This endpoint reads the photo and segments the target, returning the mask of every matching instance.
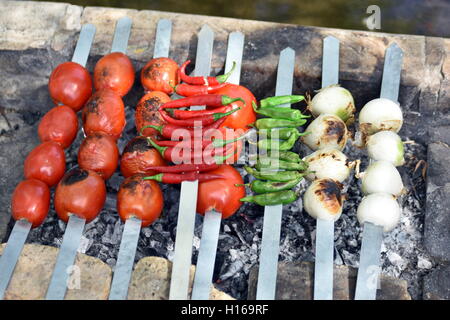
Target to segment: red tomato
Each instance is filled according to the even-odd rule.
[[[243,184],[243,179],[236,169],[229,165],[222,165],[218,168],[207,173],[213,174],[219,174],[225,177],[225,178],[211,180],[199,183],[198,189],[197,208],[197,213],[204,215],[206,211],[215,210],[222,213],[222,218],[227,218],[234,214],[240,207],[242,203],[240,199],[245,196],[245,188],[242,186],[236,188],[235,184]]]
[[[85,138],[80,146],[78,153],[78,164],[82,169],[94,171],[106,180],[110,178],[117,168],[119,159],[119,151],[114,139],[110,136],[100,132],[98,132],[90,135]]]
[[[245,101],[245,105],[240,101],[234,102],[227,107],[227,111],[241,107],[240,110],[233,113],[227,117],[225,121],[220,127],[227,127],[235,129],[240,129],[247,130],[249,129],[248,125],[256,121],[256,114],[253,109],[252,105],[252,101],[256,102],[256,99],[252,93],[246,88],[242,86],[233,84],[228,84],[228,85],[218,90],[215,94],[226,95],[232,98],[236,98],[240,97]]]
[[[20,182],[16,187],[12,196],[11,204],[12,216],[16,221],[24,219],[32,223],[32,227],[37,227],[43,222],[48,212],[50,204],[50,191],[47,185],[42,181],[34,179],[29,179]]]
[[[147,93],[141,98],[136,107],[135,116],[135,123],[138,133],[141,133],[141,129],[145,126],[150,125],[154,125],[158,126],[162,125],[166,123],[162,118],[158,110],[160,106],[167,102],[171,101],[170,97],[163,92],[157,91],[153,91],[148,93]],[[145,136],[155,137],[159,137],[159,132],[154,129],[150,128],[145,128],[142,133]]]
[[[169,58],[161,57],[150,60],[142,69],[141,74],[141,82],[144,88],[148,91],[161,91],[170,95],[173,91],[173,89],[170,85],[175,86],[179,83],[178,70],[178,64],[173,60]]]
[[[133,85],[135,76],[133,65],[128,57],[124,53],[118,52],[113,52],[101,58],[97,63],[94,69],[94,86],[96,90],[106,89],[110,89],[118,93],[122,97],[127,94]]]
[[[53,71],[50,76],[48,85],[51,97],[55,104],[61,104],[69,106],[75,111],[80,110],[92,94],[92,80],[87,70],[79,64],[74,62],[64,62],[56,67]]]
[[[82,116],[84,131],[86,135],[90,135],[95,132],[102,132],[111,136],[117,140],[121,135],[126,123],[125,116],[124,104],[120,96],[110,89],[105,89],[96,92],[89,100],[83,109]]]
[[[148,143],[147,138],[140,136],[138,136],[129,141],[123,151],[120,163],[121,172],[124,177],[128,177],[140,173],[151,175],[157,174],[153,171],[144,169],[148,166],[166,166],[166,161],[162,158],[161,154]]]
[[[50,141],[54,141],[60,144],[64,149],[70,146],[75,139],[78,129],[78,121],[76,113],[70,107],[62,105],[63,106],[57,106],[52,109],[42,118],[38,127],[38,134],[42,142]]]
[[[64,151],[60,145],[53,141],[48,141],[40,144],[31,151],[26,158],[24,164],[24,175],[26,179],[37,179],[45,183],[50,187],[56,185],[60,180],[64,174],[65,168],[65,156]]]
[[[74,214],[81,218],[86,219],[86,223],[92,221],[99,213],[103,206],[106,199],[106,187],[104,181],[99,175],[92,171],[79,168],[74,168],[66,173],[56,188],[54,200],[55,209],[60,219],[67,222],[70,214]]]
[[[145,175],[138,174],[127,178],[122,182],[117,195],[117,208],[120,218],[125,221],[127,218],[136,217],[142,221],[142,227],[146,227],[155,221],[161,214],[163,207],[163,194],[157,182],[153,180],[144,180],[142,179]]]

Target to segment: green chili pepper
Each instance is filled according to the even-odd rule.
[[[282,119],[263,118],[261,119],[256,120],[255,124],[256,128],[261,129],[283,128],[296,128],[301,126],[306,123],[306,119],[302,119],[297,121]]]
[[[275,168],[284,170],[295,171],[304,171],[308,169],[308,165],[307,163],[303,161],[297,162],[292,162],[281,160],[274,158],[264,158],[264,160],[258,160],[255,166],[256,170],[260,170],[264,168]]]
[[[269,150],[274,149],[283,151],[287,151],[291,149],[293,147],[299,136],[295,134],[293,134],[286,140],[266,139],[262,139],[258,141],[258,146],[259,148]]]
[[[250,183],[245,186],[249,186],[252,191],[259,194],[273,192],[286,190],[291,189],[297,185],[303,178],[304,177],[299,177],[298,179],[290,180],[292,181],[282,182],[265,181],[259,180],[254,180]],[[241,185],[237,185],[235,186],[239,186]]]
[[[297,163],[302,162],[302,160],[299,154],[296,153],[291,151],[279,151],[278,157],[279,159],[284,161]]]
[[[275,107],[271,107],[263,108],[258,109],[256,104],[253,100],[252,105],[255,112],[259,114],[265,115],[265,116],[277,119],[285,119],[295,121],[297,121],[304,118],[309,118],[310,116],[303,115],[300,111],[300,110],[288,108]]]
[[[264,108],[277,106],[283,104],[291,104],[299,102],[305,99],[304,96],[300,95],[286,95],[284,96],[279,96],[271,97],[260,100],[260,108]]]
[[[257,132],[261,136],[267,136],[265,137],[270,138],[274,137],[278,139],[288,139],[291,135],[296,134],[294,135],[300,136],[302,135],[297,128],[276,128],[272,129],[262,129]]]
[[[298,196],[294,191],[290,190],[283,190],[285,191],[280,191],[262,194],[250,196],[245,197],[240,199],[240,201],[245,202],[250,202],[255,203],[262,206],[271,205],[284,204],[288,204],[293,202],[297,200]]]
[[[244,166],[244,168],[248,173],[252,175],[257,179],[274,181],[281,182],[286,182],[288,181],[297,179],[305,175],[297,171],[272,171],[267,169],[267,170],[264,169],[260,171],[248,166]]]

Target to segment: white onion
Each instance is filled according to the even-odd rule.
[[[368,102],[361,110],[359,114],[359,123],[360,131],[367,135],[370,135],[382,130],[388,130],[398,132],[402,126],[403,122],[403,116],[399,104],[389,99],[383,98],[378,98]]]
[[[353,97],[351,93],[346,89],[337,85],[333,85],[321,89],[313,98],[309,103],[308,108],[315,117],[316,117],[322,114],[332,114],[337,116],[341,118],[344,122],[349,123],[353,122],[354,118],[354,114],[356,110]]]
[[[365,172],[360,174],[362,183],[362,189],[363,193],[368,194],[377,193],[382,192],[391,194],[395,196],[399,196],[402,192],[404,187],[402,181],[400,174],[396,168],[393,164],[387,161],[376,161],[368,166]]]
[[[342,185],[330,179],[321,179],[319,180],[315,180],[307,189],[303,197],[303,202],[304,208],[309,215],[317,219],[330,220],[336,221],[340,216],[342,212],[342,204],[343,202],[341,192]]]
[[[344,148],[347,141],[348,133],[345,123],[338,117],[332,114],[321,114],[320,116],[311,122],[304,132],[311,132],[303,137],[302,138],[303,143],[313,150],[316,150],[331,147],[341,150]]]
[[[369,222],[382,227],[385,233],[393,229],[398,223],[400,219],[401,209],[394,196],[387,193],[375,193],[364,197],[358,207],[357,212],[357,216],[359,223]]]
[[[366,143],[366,147],[368,152],[369,157],[375,160],[383,160],[391,162],[394,166],[400,166],[404,164],[404,150],[403,143],[401,139],[395,132],[389,131],[380,131],[373,135],[369,136]]]
[[[345,155],[340,151],[336,149],[332,148],[327,148],[318,150],[303,158],[304,161],[308,163],[308,171],[312,172],[305,177],[311,181],[317,179],[322,179],[327,178],[332,179],[339,182],[343,182],[350,174],[350,166]]]

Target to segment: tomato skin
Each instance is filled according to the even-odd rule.
[[[163,158],[159,152],[148,143],[147,138],[141,136],[137,136],[128,142],[126,146],[123,151],[120,163],[121,174],[125,177],[129,177],[136,174],[140,174],[153,175],[158,173],[151,170],[144,170],[148,166],[163,166],[167,165],[166,161]]]
[[[86,170],[91,170],[97,173],[105,180],[109,179],[113,174],[117,168],[119,159],[119,151],[114,139],[110,136],[100,132],[96,132],[86,137],[81,144],[78,153],[78,163],[80,167]]]
[[[111,136],[116,140],[120,137],[124,128],[126,123],[125,116],[124,104],[120,96],[110,89],[105,89],[96,92],[88,101],[83,109],[82,116],[83,124],[83,128],[86,135],[90,135],[96,132],[102,132]]]
[[[61,104],[69,106],[75,111],[79,111],[83,106],[92,94],[92,80],[90,74],[84,67],[77,63],[73,62],[64,62],[56,67],[52,72],[50,76],[48,85],[51,98],[55,104]]]
[[[256,121],[256,114],[253,109],[252,104],[253,100],[256,104],[256,99],[252,93],[246,88],[242,86],[233,84],[229,84],[223,88],[219,89],[215,94],[226,95],[232,98],[237,98],[239,97],[245,100],[245,105],[240,101],[234,102],[227,107],[227,112],[236,108],[241,107],[240,110],[233,113],[227,117],[225,121],[220,127],[227,127],[235,129],[240,129],[247,130],[249,129],[248,125]]]
[[[214,170],[208,171],[211,174],[220,174],[226,178],[211,180],[199,183],[198,187],[197,210],[198,213],[204,215],[206,211],[215,210],[222,213],[222,218],[224,219],[229,217],[235,213],[240,207],[242,203],[240,199],[245,196],[245,187],[241,186],[236,188],[235,184],[243,184],[243,179],[237,170],[231,166],[225,164]]]
[[[38,132],[41,142],[54,141],[60,144],[65,149],[69,147],[76,137],[78,129],[78,120],[75,112],[72,108],[62,105],[53,108],[48,112],[44,116],[41,120],[38,127]]]
[[[163,209],[163,194],[157,182],[153,180],[145,180],[141,179],[146,175],[139,174],[127,178],[122,182],[117,195],[117,209],[120,217],[124,221],[133,216],[139,218],[142,222],[141,226],[146,227],[155,221],[160,215]]]
[[[60,180],[64,174],[66,164],[64,151],[60,145],[53,141],[48,141],[40,144],[31,151],[26,158],[24,164],[24,175],[26,179],[36,179],[45,183],[50,187],[56,185]]]
[[[166,123],[162,118],[158,110],[160,106],[167,102],[171,101],[170,97],[166,93],[159,91],[152,91],[145,94],[139,101],[136,107],[135,116],[135,123],[138,134],[140,134],[143,127],[149,125],[154,125],[158,126],[163,125]],[[152,128],[145,128],[142,133],[144,136],[156,138],[160,136],[158,131]]]
[[[54,200],[55,209],[60,219],[67,222],[70,214],[74,214],[81,218],[86,219],[86,222],[90,222],[96,217],[103,207],[106,197],[106,188],[104,180],[99,175],[92,171],[75,167],[66,173],[56,188]]]
[[[94,86],[96,90],[106,89],[110,89],[116,92],[122,97],[128,93],[134,84],[135,72],[130,59],[124,53],[118,52],[114,52],[102,57],[97,63],[94,69]]]
[[[180,82],[178,74],[178,70],[179,66],[175,61],[169,58],[163,57],[155,58],[151,60],[142,68],[141,73],[140,79],[143,86],[147,91],[161,91],[167,94],[173,93],[173,88],[169,84],[173,86],[177,85]]]
[[[25,219],[31,223],[33,228],[34,228],[42,224],[46,217],[50,206],[50,191],[48,186],[42,181],[35,179],[28,179],[20,182],[16,187],[13,193],[11,203],[12,216],[17,221],[23,219]]]

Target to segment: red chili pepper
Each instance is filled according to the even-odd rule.
[[[164,147],[157,145],[149,136],[148,140],[157,151],[162,155],[164,159],[176,163],[180,163],[180,161],[190,161],[187,163],[197,163],[195,164],[205,163],[207,159],[213,159],[211,163],[215,163],[220,164],[225,162],[229,158],[234,155],[227,152],[234,147],[232,145],[231,148],[226,147],[218,148],[212,148],[201,150],[193,150],[190,148]],[[185,156],[180,153],[189,150],[190,154]],[[215,155],[217,154],[222,154],[219,156]]]
[[[168,123],[173,124],[180,126],[187,127],[203,127],[211,124],[222,118],[227,116],[241,109],[240,107],[225,113],[215,113],[208,115],[204,115],[199,117],[187,119],[179,120],[180,119],[175,119],[169,116],[166,111],[162,110],[160,112],[162,119]]]
[[[200,173],[192,171],[187,173],[162,173],[155,175],[142,178],[145,180],[155,180],[159,182],[171,184],[178,184],[184,181],[194,181],[198,180],[200,182],[216,179],[225,178],[221,175],[216,174]]]
[[[162,140],[153,140],[153,142],[162,147],[172,147],[185,148],[187,147],[193,149],[199,144],[201,144],[203,150],[210,145],[213,145],[213,148],[218,148],[235,142],[244,138],[248,134],[244,134],[239,137],[234,139],[230,139],[226,140],[217,138],[213,140],[201,139],[202,140],[194,139],[188,139],[180,141]]]
[[[236,101],[240,101],[244,103],[246,102],[241,98],[232,98],[226,95],[205,94],[173,100],[165,103],[160,106],[158,110],[167,109],[180,108],[194,106],[201,106],[205,105],[211,108],[216,108],[224,106],[232,103]]]
[[[179,130],[182,132],[186,133],[186,136],[184,137],[189,136],[191,140],[194,140],[197,133],[199,137],[205,136],[207,132],[211,129],[218,129],[222,123],[226,120],[226,118],[222,118],[210,125],[195,129],[191,128],[186,128],[181,126],[170,124],[166,124],[161,126],[149,125],[145,126],[141,128],[141,134],[144,129],[148,128],[152,128],[158,131],[164,138],[172,139],[172,136],[175,131]]]
[[[214,77],[208,76],[209,77],[195,76],[190,76],[186,75],[185,70],[187,66],[191,61],[189,60],[182,64],[178,71],[179,77],[182,81],[192,85],[217,85],[226,82],[226,81],[234,70],[237,62],[233,62],[233,65],[230,71],[222,75]]]
[[[169,109],[165,109],[173,118],[180,119],[189,119],[207,115],[211,115],[215,113],[222,113],[230,111],[231,106],[226,105],[218,108],[201,110],[187,110]]]
[[[209,86],[203,85],[192,85],[184,83],[177,85],[173,87],[174,92],[179,95],[181,96],[188,97],[197,95],[201,95],[212,94],[228,85],[228,83],[223,83],[216,85]]]
[[[203,172],[213,170],[219,167],[220,165],[215,163],[209,164],[202,163],[200,164],[182,164],[170,166],[149,166],[144,169],[147,170],[151,170],[164,173],[178,173],[195,171],[196,172]]]

